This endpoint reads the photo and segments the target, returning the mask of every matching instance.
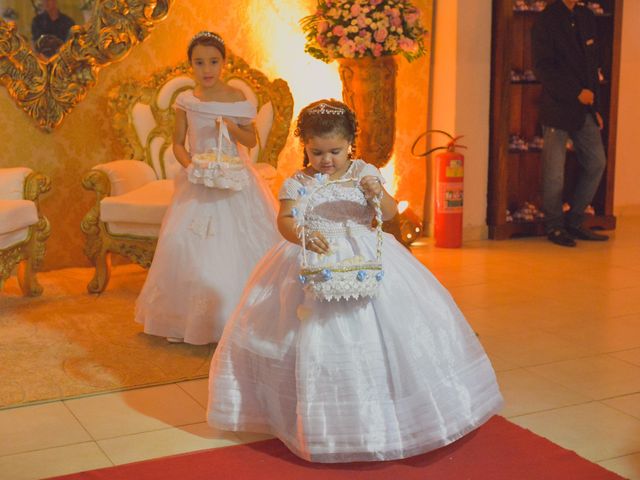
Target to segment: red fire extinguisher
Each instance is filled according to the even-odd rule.
[[[463,187],[464,173],[464,156],[455,149],[467,147],[456,143],[462,136],[454,137],[446,132],[438,130],[429,130],[422,135],[413,143],[412,152],[422,136],[434,132],[445,134],[450,140],[446,146],[435,147],[418,156],[426,156],[438,150],[446,150],[435,156],[435,164],[436,177],[435,186],[435,202],[434,229],[435,243],[436,247],[459,248],[462,244]]]

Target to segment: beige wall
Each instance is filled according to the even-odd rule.
[[[640,214],[640,189],[638,185],[640,178],[640,145],[638,141],[640,130],[640,89],[637,82],[640,75],[640,36],[638,32],[638,23],[640,19],[640,1],[634,0],[624,1],[622,37],[620,83],[618,112],[617,137],[617,147],[614,204],[616,213],[623,215],[629,213]]]
[[[433,129],[445,130],[450,133],[464,136],[460,143],[468,147],[465,151],[465,177],[464,182],[465,196],[463,222],[465,240],[487,238],[486,220],[489,124],[491,27],[491,0],[447,0],[437,1],[434,11],[434,39],[432,88],[431,92],[432,104],[429,126]],[[441,145],[444,137],[434,136],[434,145]]]
[[[222,34],[233,51],[272,78],[281,77],[287,79],[297,101],[295,112],[311,100],[328,96],[341,97],[341,90],[336,66],[316,61],[304,53],[304,41],[298,22],[301,17],[310,14],[315,4],[314,0],[280,0],[276,2],[256,0],[174,0],[167,19],[159,24],[143,44],[136,46],[124,60],[101,71],[96,85],[66,119],[60,128],[49,134],[38,130],[30,118],[17,108],[5,89],[0,87],[0,128],[3,144],[0,150],[0,166],[28,166],[52,177],[53,189],[42,200],[42,209],[51,221],[52,233],[48,243],[44,268],[48,269],[89,264],[83,253],[84,237],[79,227],[81,219],[90,208],[93,196],[81,187],[81,178],[93,165],[117,159],[121,153],[118,141],[111,128],[106,109],[108,92],[121,81],[132,78],[144,80],[153,72],[184,60],[187,43],[192,35],[201,29],[212,29]],[[427,96],[430,59],[426,57],[409,64],[399,57],[398,90],[398,117],[396,147],[397,160],[396,172],[402,176],[398,186],[398,199],[409,200],[416,212],[421,212],[424,193],[424,163],[408,154],[413,139],[426,128]],[[301,150],[291,137],[280,159],[279,174],[288,175],[301,165]],[[416,2],[430,22],[432,0],[417,0]]]

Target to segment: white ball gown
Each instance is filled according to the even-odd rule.
[[[210,370],[208,422],[219,429],[270,433],[282,440],[293,453],[312,462],[344,462],[390,460],[412,456],[447,445],[484,423],[501,408],[502,399],[490,361],[449,293],[415,257],[392,236],[385,233],[382,260],[385,274],[375,298],[344,301],[319,301],[305,291],[299,279],[301,247],[283,240],[258,264],[214,354]],[[324,224],[323,231],[348,233],[331,237],[333,261],[360,255],[374,259],[376,251],[376,234],[369,227],[374,212],[358,189],[327,188],[308,218],[317,226]],[[299,172],[285,182],[279,198],[296,199],[299,188],[312,185],[315,179]],[[376,168],[357,159],[344,176],[358,179],[365,175],[381,176]]]
[[[163,220],[153,261],[145,283],[136,303],[135,320],[143,325],[146,333],[159,336],[184,338],[184,342],[197,345],[218,342],[224,327],[239,299],[247,279],[260,258],[283,237],[277,232],[275,199],[251,165],[249,159],[243,159],[247,170],[242,179],[245,185],[241,190],[213,188],[191,182],[188,177],[193,177],[193,165],[179,172],[175,179],[175,194]],[[175,106],[186,111],[188,126],[188,142],[191,155],[216,150],[218,134],[216,118],[222,115],[242,124],[249,123],[255,116],[255,107],[247,101],[229,103],[200,101],[188,90],[176,97]],[[224,154],[238,158],[239,152],[235,143],[222,141]]]

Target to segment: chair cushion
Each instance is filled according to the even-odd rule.
[[[157,177],[153,169],[144,162],[136,160],[118,160],[106,163],[97,165],[93,169],[104,171],[109,178],[111,186],[111,196],[117,196],[122,195],[137,189],[150,182],[155,181]]]
[[[29,231],[29,227],[27,227],[8,233],[0,234],[0,250],[5,249],[23,241],[27,238]]]
[[[6,200],[0,199],[0,234],[4,234],[16,231],[34,224],[38,222],[38,214],[36,206],[34,202],[27,200]]]
[[[155,180],[123,195],[106,197],[100,203],[100,217],[103,222],[114,222],[159,225],[171,200],[174,189],[174,180]]]
[[[24,180],[32,171],[31,169],[24,167],[17,167],[15,168],[4,168],[0,169],[0,199],[11,200],[24,199]]]

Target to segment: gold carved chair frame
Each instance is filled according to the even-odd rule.
[[[12,273],[14,269],[18,264],[18,281],[24,296],[39,296],[43,290],[36,277],[36,272],[40,269],[45,252],[46,241],[50,235],[50,224],[47,218],[40,212],[39,199],[40,195],[50,190],[51,186],[49,177],[39,173],[33,172],[25,178],[24,185],[23,198],[34,202],[38,212],[38,222],[28,227],[28,235],[24,240],[8,247],[0,250],[0,292],[5,281]]]

